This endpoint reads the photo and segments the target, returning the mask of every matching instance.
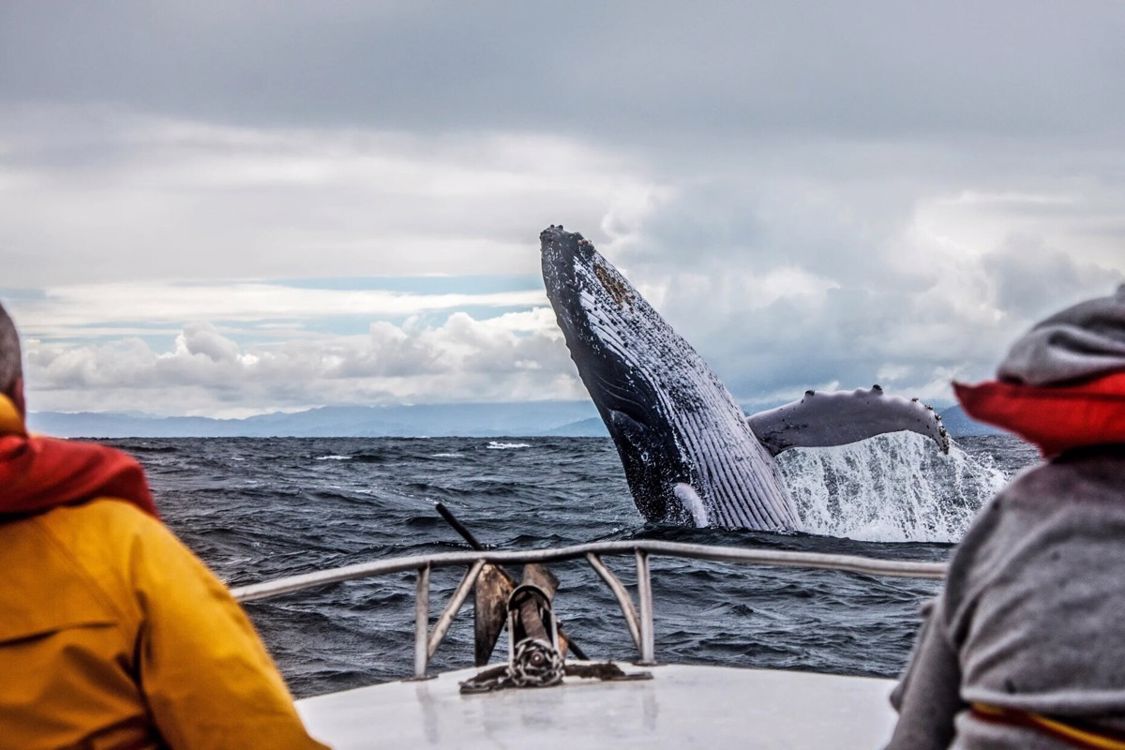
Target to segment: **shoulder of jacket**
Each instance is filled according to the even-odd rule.
[[[118,624],[130,630],[130,623],[138,622],[139,612],[131,593],[127,565],[130,540],[143,534],[144,522],[137,523],[131,513],[116,508],[127,504],[117,501],[100,501],[80,506],[62,507],[0,526],[0,563],[5,566],[6,574],[0,593],[5,617],[0,632],[0,641],[81,624]]]
[[[124,606],[131,616],[137,616],[133,599],[135,557],[141,549],[150,546],[150,542],[169,534],[161,522],[125,501],[107,497],[96,499],[80,505],[59,507],[37,517],[39,526],[91,581],[120,608]]]
[[[161,528],[162,524],[127,501],[109,497],[101,497],[79,505],[58,507],[37,517],[43,527],[57,537],[81,545],[81,539],[96,540],[97,546],[103,549],[111,549],[131,538],[144,535]]]

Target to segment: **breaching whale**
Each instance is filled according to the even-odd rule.
[[[848,392],[806,392],[799,401],[748,417],[703,359],[586,239],[553,225],[541,233],[542,270],[546,290],[574,363],[618,450],[634,501],[646,520],[687,525],[786,531],[799,529],[799,516],[773,456],[791,447],[838,445],[893,431],[910,430],[933,438],[942,450],[948,451],[948,435],[934,411],[916,400],[884,395],[880,386]]]

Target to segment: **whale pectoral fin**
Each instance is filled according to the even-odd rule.
[[[842,445],[885,433],[905,430],[931,437],[944,453],[949,451],[949,438],[940,418],[933,409],[917,400],[885,395],[878,385],[869,390],[821,393],[809,391],[798,401],[749,416],[746,421],[759,440],[774,456],[792,447],[812,447]]]
[[[688,517],[690,517],[698,528],[704,528],[710,526],[710,522],[705,503],[691,485],[684,483],[678,483],[674,485],[672,493],[681,504]]]

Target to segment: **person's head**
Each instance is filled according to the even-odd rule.
[[[0,393],[12,399],[21,414],[25,413],[25,407],[20,343],[17,331],[12,320],[4,308],[0,304]]]
[[[1054,457],[1071,450],[1109,444],[1125,444],[1125,284],[1114,295],[1088,300],[1064,309],[1040,322],[1014,343],[997,371],[998,380],[972,385],[953,383],[957,397],[968,416],[1013,432],[1039,447],[1045,457]]]

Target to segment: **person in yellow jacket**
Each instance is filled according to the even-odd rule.
[[[248,620],[221,582],[161,523],[140,466],[126,454],[98,445],[28,436],[24,424],[25,409],[18,337],[10,318],[0,306],[0,750],[75,749],[118,750],[228,748],[302,749],[327,747],[307,735],[282,678]]]

